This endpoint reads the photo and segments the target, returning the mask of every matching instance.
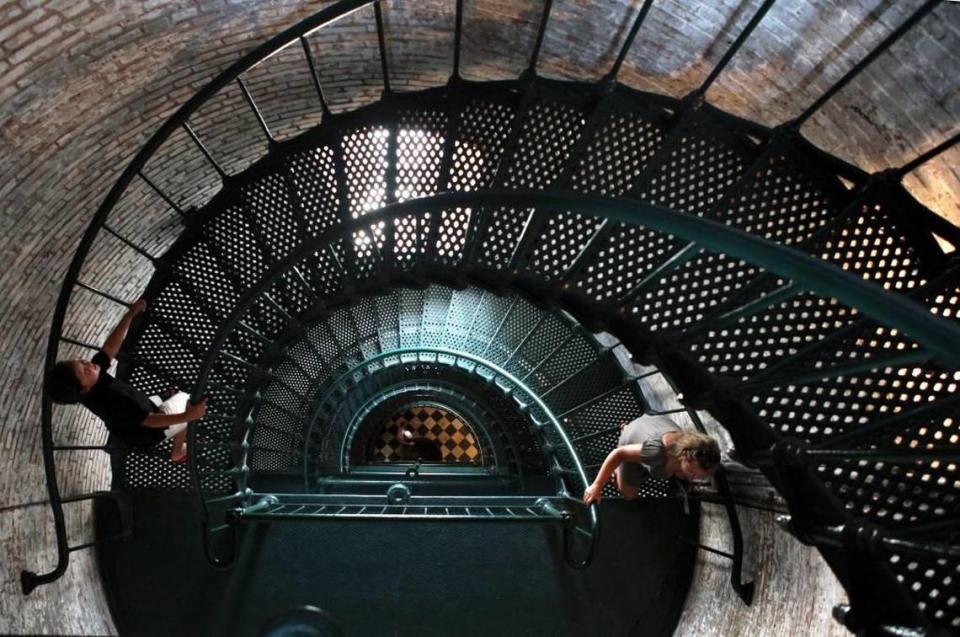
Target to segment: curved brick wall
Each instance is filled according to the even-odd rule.
[[[112,631],[89,555],[77,554],[66,578],[24,600],[13,585],[20,567],[47,569],[52,563],[52,525],[42,501],[45,496],[39,447],[39,386],[47,327],[60,282],[86,223],[128,160],[165,117],[219,71],[267,37],[328,3],[284,1],[18,0],[0,4],[0,286],[3,302],[0,330],[3,429],[0,433],[0,466],[13,467],[17,478],[0,485],[0,509],[5,589],[0,605],[0,632],[104,633]],[[812,140],[871,171],[898,164],[955,132],[960,112],[960,4],[946,3],[819,113],[803,130]],[[711,103],[771,125],[796,115],[912,10],[920,0],[849,0],[841,4],[819,0],[809,3],[779,2],[709,94]],[[702,81],[759,3],[755,0],[714,0],[698,3],[658,0],[623,69],[621,80],[639,88],[681,96]],[[555,78],[594,79],[610,65],[640,3],[636,0],[556,0],[539,71]],[[386,10],[393,88],[404,90],[444,83],[450,71],[454,1],[396,0]],[[516,0],[466,0],[463,71],[469,79],[512,78],[524,67],[539,17],[539,3]],[[310,37],[328,100],[335,112],[376,100],[382,86],[371,9],[365,9]],[[293,46],[254,69],[245,80],[276,136],[283,139],[317,123],[321,116],[300,50]],[[237,88],[231,87],[193,117],[192,124],[227,171],[239,170],[265,151],[264,141]],[[184,207],[202,204],[218,187],[218,179],[181,131],[169,141],[145,172]],[[154,253],[163,252],[180,230],[178,219],[150,189],[138,181],[122,200],[112,223]],[[133,297],[152,273],[148,263],[112,238],[100,237],[84,276],[117,295]],[[955,222],[960,221],[960,150],[955,150],[913,174],[907,183],[920,199]],[[79,291],[68,316],[68,334],[97,343],[119,315],[120,308]],[[102,454],[92,452],[61,462],[61,490],[68,494],[107,485],[109,472]],[[104,439],[100,425],[72,408],[57,411],[57,440],[90,443]],[[74,541],[82,541],[90,515],[83,504],[70,510]],[[684,616],[688,625],[707,626],[695,607]],[[825,579],[831,604],[837,593]],[[712,565],[721,580],[724,564]],[[84,353],[70,346],[64,356]]]

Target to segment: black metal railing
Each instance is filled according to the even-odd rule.
[[[391,135],[385,206],[353,220],[347,195],[346,167],[341,146],[334,154],[341,222],[274,260],[252,284],[225,267],[241,300],[220,325],[194,385],[194,397],[206,390],[215,361],[228,356],[252,374],[269,374],[269,369],[223,349],[227,338],[238,329],[254,334],[265,347],[275,338],[244,322],[245,311],[261,301],[287,325],[299,319],[270,293],[279,279],[301,280],[307,295],[330,304],[355,298],[375,272],[384,277],[391,270],[412,280],[436,278],[517,289],[569,311],[586,325],[603,325],[638,356],[651,358],[684,395],[685,408],[708,408],[731,433],[740,451],[760,466],[789,503],[797,536],[818,545],[852,594],[854,613],[843,613],[848,626],[860,630],[899,616],[923,625],[924,619],[899,595],[897,578],[880,564],[883,551],[898,550],[953,559],[955,548],[951,543],[905,538],[873,525],[867,534],[854,514],[841,508],[815,471],[824,454],[769,427],[749,405],[772,390],[890,369],[958,369],[960,332],[954,322],[934,315],[923,298],[895,294],[814,257],[871,203],[908,200],[898,180],[960,141],[957,135],[899,167],[871,176],[811,146],[798,132],[812,115],[940,3],[929,0],[797,118],[771,130],[721,114],[706,102],[708,89],[774,3],[766,0],[700,88],[681,101],[662,98],[663,140],[619,200],[560,192],[499,191],[447,194],[396,203],[396,135]],[[240,75],[285,46],[301,44],[325,115],[329,112],[306,37],[312,31],[365,5],[374,4],[385,106],[398,105],[390,81],[381,4],[346,0],[326,9],[256,48],[188,101],[152,137],[120,177],[93,218],[68,269],[54,313],[46,360],[48,368],[55,362],[61,342],[91,347],[62,333],[73,290],[80,287],[110,302],[126,305],[122,299],[77,278],[101,228],[156,268],[165,269],[171,256],[157,257],[109,224],[109,216],[128,187],[138,176],[182,218],[186,212],[142,173],[147,162],[176,130],[184,129],[228,189],[241,185],[219,165],[189,124],[189,117],[221,90],[237,81],[270,146],[269,164],[292,155],[294,146],[276,143]],[[690,345],[714,328],[753,317],[803,294],[856,309],[848,327],[739,379],[707,371],[707,364],[690,355]],[[790,152],[802,153],[826,165],[821,176],[843,204],[837,213],[797,244],[805,251],[787,248],[728,226],[719,213],[753,182],[771,157]],[[710,120],[747,132],[761,141],[738,175],[707,210],[672,210],[637,202],[693,129]],[[652,331],[638,315],[637,304],[656,284],[711,255],[728,256],[746,263],[743,280],[727,298],[667,340]],[[575,289],[581,273],[594,263],[615,232],[624,227],[642,227],[669,237],[671,248],[613,299],[596,299]],[[565,210],[596,220],[578,251],[555,280],[539,280],[531,267],[540,232]],[[520,131],[548,83],[537,78],[536,66],[553,3],[546,2],[528,67],[518,83],[513,125],[489,185],[503,187],[517,158]],[[616,75],[652,3],[645,1],[611,70],[598,85],[577,85],[595,96],[584,131],[559,169],[558,179],[541,187],[567,190],[573,170],[599,126],[598,115],[616,90]],[[50,402],[44,399],[42,415],[43,455],[58,541],[58,563],[51,573],[22,575],[24,593],[63,574],[69,557],[61,498],[56,481],[54,452],[73,448],[54,443]],[[908,346],[890,348],[886,353],[797,369],[810,353],[843,359],[844,334],[870,334],[877,326],[909,336]],[[499,209],[529,211],[507,259],[500,264],[480,258]],[[910,462],[952,460],[951,449],[924,448],[905,457],[902,449],[845,447],[843,461]],[[454,256],[438,254],[437,243],[444,211],[473,210],[463,243]],[[343,285],[336,294],[320,293],[297,267],[319,253],[329,254]],[[910,223],[921,227],[926,243],[934,232],[960,246],[960,231],[925,210]],[[457,0],[452,87],[467,92],[471,85],[459,78],[464,2]],[[876,576],[869,581],[885,593],[872,596],[864,591],[864,577],[850,577],[849,565],[837,562],[837,546],[852,552],[854,562]],[[449,118],[440,172],[450,176],[459,111]],[[416,248],[407,251],[397,239],[395,220],[416,219]],[[190,471],[198,489],[203,478],[195,460],[201,450],[193,424],[190,428]],[[939,252],[933,260],[948,285],[956,285],[960,276]],[[231,421],[248,419],[253,406],[248,400],[244,412],[220,414]],[[245,476],[249,469],[244,464],[225,470],[220,477]],[[239,489],[221,500],[229,505],[250,495]],[[352,249],[359,232],[365,237],[364,252]],[[204,220],[201,216],[184,236],[187,241]],[[854,183],[852,192],[840,186],[840,175]],[[897,427],[904,423],[894,415],[882,426]],[[944,528],[916,527],[926,533],[945,533]],[[576,440],[565,440],[576,459]],[[918,294],[930,290],[925,282],[918,282]],[[157,369],[165,378],[178,373]],[[943,523],[952,529],[949,510]]]

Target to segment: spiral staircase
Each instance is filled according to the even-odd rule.
[[[114,490],[90,498],[161,488],[193,494],[209,564],[227,568],[242,555],[246,529],[292,522],[451,525],[526,523],[559,534],[555,549],[570,570],[593,568],[603,513],[581,505],[582,492],[618,439],[619,424],[645,413],[685,414],[694,427],[706,411],[729,432],[741,461],[761,470],[790,508],[779,522],[800,541],[817,547],[850,596],[834,613],[850,630],[867,634],[947,634],[960,627],[960,565],[957,457],[960,267],[935,237],[960,246],[960,231],[916,202],[899,183],[904,175],[959,141],[955,136],[902,167],[871,175],[812,146],[799,129],[816,110],[939,3],[929,1],[797,119],[771,129],[734,117],[705,102],[706,91],[774,3],[765,1],[700,89],[681,100],[640,92],[617,82],[618,71],[652,3],[640,6],[616,63],[596,84],[549,80],[535,73],[552,3],[546,1],[527,71],[514,81],[471,82],[459,77],[463,0],[457,0],[453,74],[447,85],[413,92],[392,91],[385,42],[390,37],[379,1],[343,0],[277,36],[225,71],[165,123],[128,167],[92,221],[64,282],[51,333],[48,364],[75,348],[96,348],[68,333],[66,317],[81,296],[123,305],[125,301],[82,276],[92,260],[123,252],[155,268],[145,294],[150,308],[126,341],[117,373],[149,394],[175,386],[209,399],[207,416],[190,427],[188,467],[171,466],[164,454],[113,450]],[[364,7],[376,28],[384,83],[381,100],[355,111],[332,113],[325,99],[310,34]],[[468,462],[374,462],[367,452],[392,413],[428,403],[467,422],[479,459]],[[276,141],[244,78],[259,62],[278,52],[298,52],[315,83],[320,124],[287,141]],[[268,151],[251,166],[231,175],[189,122],[216,95],[238,90],[260,126]],[[210,199],[187,207],[147,174],[148,162],[188,161],[165,151],[174,135],[187,136],[222,186]],[[137,182],[164,201],[184,224],[176,242],[161,254],[150,253],[151,237],[130,236],[110,215]],[[48,402],[43,411],[44,454],[61,558],[51,574],[24,573],[24,592],[62,575],[73,547],[67,545],[63,506],[56,482],[56,456],[76,449],[56,444],[56,416]],[[653,374],[674,386],[681,408],[658,413],[644,397],[644,380]],[[739,574],[741,552],[733,498],[720,471],[717,496],[731,511],[736,546],[731,579],[747,604],[752,591]],[[667,484],[651,483],[642,498],[659,502],[668,496]],[[607,528],[631,524],[612,512]]]

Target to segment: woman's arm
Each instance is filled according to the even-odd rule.
[[[642,444],[630,444],[613,449],[604,461],[593,483],[584,491],[584,503],[588,505],[595,501],[600,501],[603,488],[612,476],[615,471],[623,461],[638,462],[642,461]]]

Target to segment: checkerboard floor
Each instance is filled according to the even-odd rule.
[[[417,459],[418,448],[423,449],[432,446],[439,449],[440,462],[479,465],[485,465],[487,458],[472,427],[454,413],[438,406],[423,404],[407,405],[388,419],[380,433],[373,438],[373,442],[367,453],[367,459],[371,462],[387,462],[412,461]],[[409,429],[420,442],[417,447],[400,445],[397,435],[400,426]]]

